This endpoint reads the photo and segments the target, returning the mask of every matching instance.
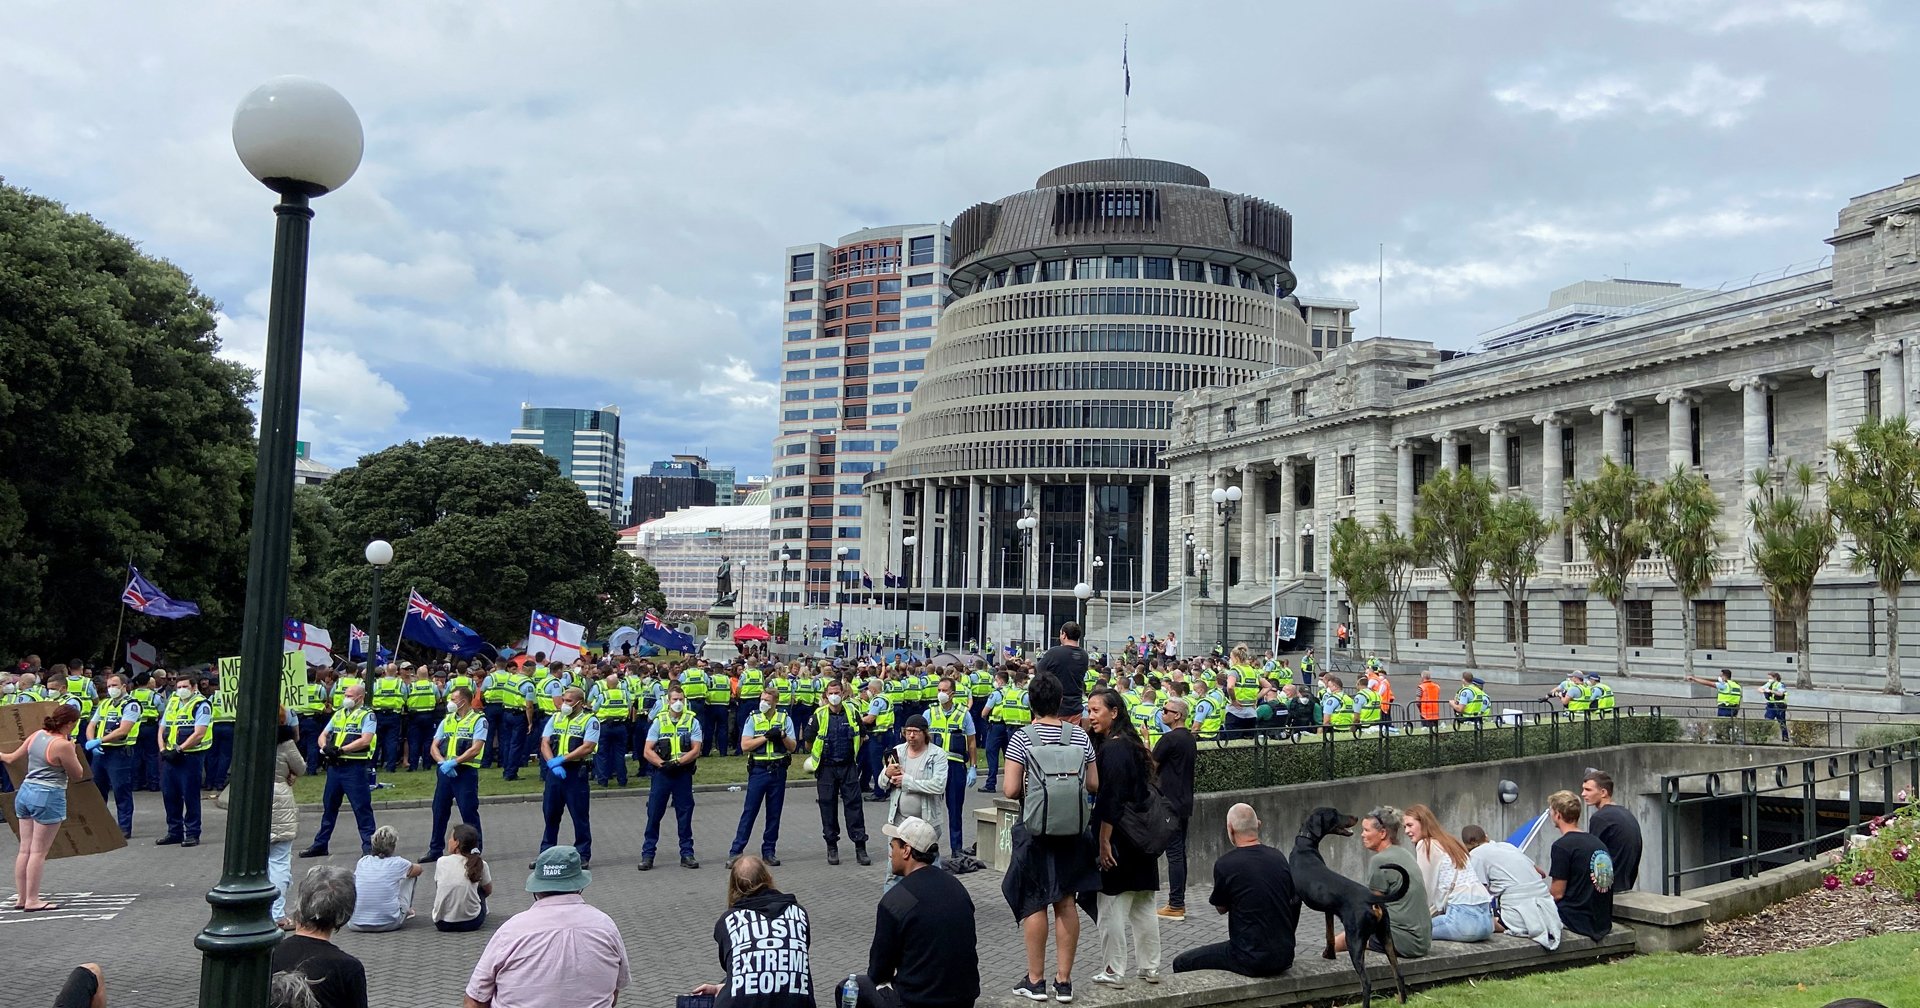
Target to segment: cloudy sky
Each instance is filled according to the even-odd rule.
[[[0,177],[95,215],[188,271],[222,307],[227,354],[258,365],[263,340],[272,199],[236,162],[228,135],[233,104],[259,81],[288,72],[325,79],[351,99],[367,127],[365,162],[348,186],[317,203],[302,425],[319,458],[337,465],[396,441],[447,432],[504,441],[522,403],[622,407],[630,471],[679,450],[763,474],[775,419],[782,249],[872,225],[950,219],[966,206],[1027,188],[1049,166],[1117,153],[1122,23],[1131,29],[1133,153],[1196,165],[1220,187],[1268,197],[1294,212],[1301,292],[1359,299],[1361,336],[1376,335],[1376,250],[1386,249],[1385,332],[1454,346],[1543,305],[1553,286],[1621,274],[1711,287],[1817,257],[1846,198],[1920,172],[1914,50],[1920,15],[1908,0],[1714,0],[1303,2],[844,2],[307,3],[155,0],[134,4],[10,0],[0,59]]]

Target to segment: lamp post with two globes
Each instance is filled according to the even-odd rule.
[[[1230,652],[1232,647],[1228,637],[1229,596],[1233,575],[1230,559],[1232,552],[1232,520],[1238,509],[1242,498],[1241,488],[1237,486],[1213,489],[1210,496],[1220,520],[1223,531],[1223,554],[1219,559],[1222,576],[1220,609],[1220,647],[1223,652]]]
[[[303,343],[311,199],[339,188],[356,172],[365,142],[358,116],[343,96],[324,84],[302,77],[279,77],[248,93],[235,111],[231,130],[237,154],[250,173],[279,195],[273,259],[241,647],[241,679],[238,686],[231,795],[221,878],[207,895],[213,914],[194,942],[203,955],[199,1002],[200,1006],[267,1004],[272,951],[281,936],[269,912],[276,890],[267,877],[273,758],[281,685],[293,501],[293,481]]]

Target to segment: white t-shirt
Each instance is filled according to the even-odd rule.
[[[469,881],[465,855],[447,854],[438,859],[435,864],[435,893],[431,919],[436,923],[462,923],[477,917],[482,910],[481,886],[493,883],[490,866],[484,860],[481,883]]]
[[[356,864],[354,879],[357,893],[355,910],[350,920],[350,925],[375,928],[392,926],[402,921],[410,908],[412,884],[407,875],[414,862],[399,856],[380,857],[365,854]]]

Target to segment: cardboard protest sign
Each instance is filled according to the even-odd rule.
[[[70,784],[68,791],[68,817],[62,825],[48,854],[49,859],[90,855],[123,848],[127,845],[115,818],[93,782]],[[27,737],[40,728],[42,722],[58,705],[52,701],[0,706],[0,751],[10,751],[20,746]],[[12,796],[0,796],[0,812],[17,839],[19,829]],[[16,779],[24,773],[26,762],[22,761],[9,767],[10,776]],[[80,755],[82,763],[87,761],[83,751]]]
[[[285,654],[282,668],[281,687],[281,703],[290,709],[298,705],[301,692],[308,683],[308,671],[303,652],[297,650]],[[220,658],[217,665],[219,678],[217,692],[225,709],[237,712],[237,694],[241,673],[241,657],[234,656]]]

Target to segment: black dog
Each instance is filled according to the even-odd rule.
[[[1398,1001],[1404,1005],[1406,997],[1393,940],[1386,903],[1401,898],[1411,883],[1404,869],[1391,864],[1384,867],[1401,875],[1398,889],[1390,893],[1381,893],[1329,869],[1317,846],[1326,835],[1350,836],[1357,819],[1323,806],[1308,814],[1296,839],[1290,866],[1295,889],[1306,907],[1326,913],[1327,943],[1322,957],[1334,959],[1334,920],[1337,915],[1343,926],[1352,965],[1360,979],[1364,1006],[1370,1005],[1371,983],[1363,958],[1370,939],[1378,939],[1389,960],[1395,982]]]

